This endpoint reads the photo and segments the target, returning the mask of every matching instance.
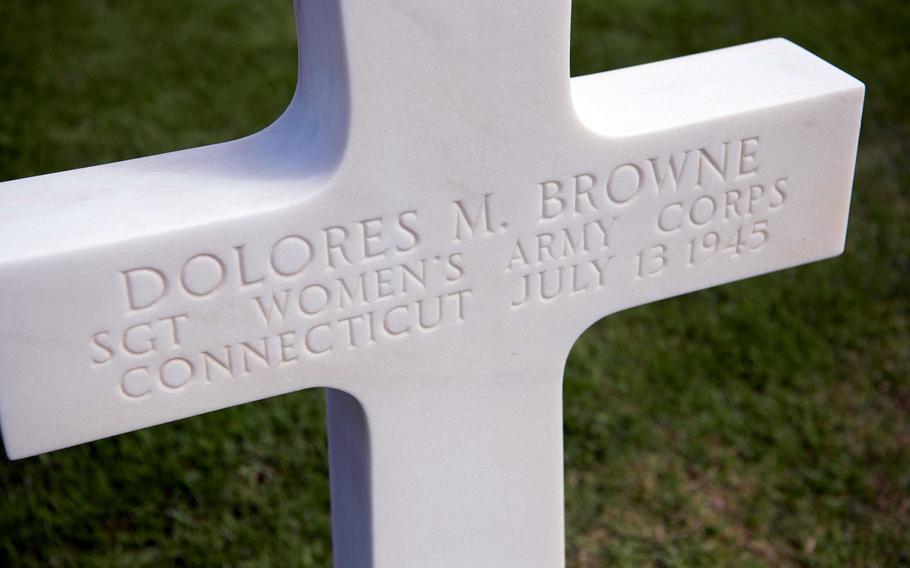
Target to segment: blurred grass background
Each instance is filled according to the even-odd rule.
[[[565,391],[568,566],[910,566],[910,333],[908,308],[910,265],[910,3],[899,1],[724,2],[720,0],[575,0],[572,73],[587,73],[777,36],[789,38],[864,81],[868,89],[847,251],[841,258],[677,298],[608,318],[582,336],[569,361]],[[332,562],[322,393],[302,392],[17,462],[0,459],[0,566],[153,566],[162,565],[327,566]],[[48,2],[1,0],[0,5],[0,179],[9,179],[227,140],[262,128],[282,110],[293,90],[296,54],[291,2],[284,0],[186,2],[74,0]]]

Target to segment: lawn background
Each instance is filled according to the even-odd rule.
[[[910,142],[910,3],[897,1],[733,1],[575,0],[572,73],[583,74],[777,36],[793,40],[867,83],[867,98],[846,253],[841,258],[681,297],[613,316],[592,328],[578,343],[568,363],[565,391],[568,566],[910,566],[910,280]],[[16,462],[0,459],[0,566],[156,566],[160,565],[327,566],[331,556],[322,393],[314,391],[285,396]],[[227,140],[258,130],[277,116],[294,90],[296,52],[291,2],[284,0],[182,2],[175,0],[89,1],[0,0],[0,179],[5,180]]]

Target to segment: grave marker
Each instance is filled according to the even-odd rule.
[[[339,566],[557,566],[563,563],[561,382],[565,358],[582,330],[610,313],[675,295],[836,255],[843,248],[863,94],[862,84],[786,40],[775,40],[568,80],[569,2],[322,2],[298,1],[299,84],[288,110],[269,129],[234,142],[5,183],[0,186],[0,335],[0,416],[7,455],[20,458],[303,388],[327,387],[335,562]]]

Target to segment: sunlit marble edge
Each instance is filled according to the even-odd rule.
[[[261,132],[230,142],[0,183],[0,264],[142,238],[278,209],[304,201],[330,185],[330,180],[344,159],[347,132],[344,100],[328,113],[310,112],[307,96],[299,86],[290,105],[278,120]],[[728,48],[571,79],[572,98],[580,125],[601,136],[619,140],[687,126],[737,114],[820,97],[847,94],[862,96],[864,84],[785,39],[771,39]]]

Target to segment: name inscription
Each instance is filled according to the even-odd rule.
[[[464,324],[475,317],[472,308],[477,292],[469,283],[471,270],[502,270],[511,287],[502,297],[504,310],[521,310],[571,297],[609,292],[609,288],[661,277],[671,267],[693,271],[760,252],[772,238],[773,216],[786,204],[790,190],[786,175],[765,176],[760,168],[761,138],[754,136],[703,147],[678,150],[601,170],[581,171],[528,186],[525,198],[533,204],[534,219],[510,219],[495,207],[493,192],[447,203],[449,226],[426,226],[418,209],[407,209],[384,215],[281,236],[267,246],[239,243],[224,251],[200,251],[171,266],[136,264],[119,273],[125,323],[90,334],[88,361],[97,373],[116,377],[116,388],[124,399],[138,401],[182,390],[195,383],[212,384],[295,365],[314,359]],[[510,252],[499,269],[473,265],[466,250],[470,242],[501,239]],[[229,340],[202,345],[192,339],[193,326],[222,329]],[[447,245],[431,251],[424,238],[432,232],[448,233]],[[192,313],[198,303],[225,310],[217,319]]]

